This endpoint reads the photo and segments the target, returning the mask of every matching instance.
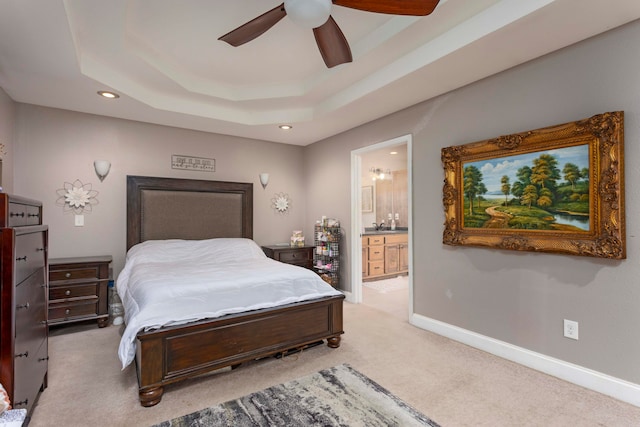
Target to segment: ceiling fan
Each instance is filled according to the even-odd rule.
[[[287,15],[296,23],[306,28],[312,28],[320,52],[325,63],[328,68],[352,61],[352,56],[349,45],[344,35],[331,15],[331,8],[333,4],[344,7],[366,11],[386,14],[420,16],[430,15],[440,0],[406,0],[402,1],[392,0],[285,0],[282,4],[253,19],[219,38],[235,47],[242,45],[260,36]]]

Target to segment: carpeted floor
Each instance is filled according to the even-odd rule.
[[[640,426],[640,408],[563,381],[412,326],[406,321],[364,304],[355,305],[347,303],[344,310],[345,334],[338,350],[323,345],[307,350],[295,357],[271,358],[242,365],[237,369],[167,386],[162,400],[156,407],[144,408],[139,405],[135,367],[131,365],[122,371],[117,355],[120,328],[113,325],[99,330],[94,322],[50,329],[48,387],[37,402],[29,427],[55,426],[76,427],[112,427],[149,426],[228,401],[332,367],[347,363],[425,415],[446,427],[469,426],[580,426]]]
[[[185,427],[189,426],[210,427],[303,427],[320,426],[324,427],[341,426],[363,427],[424,426],[438,427],[437,423],[417,411],[376,383],[347,364],[326,369],[309,376],[265,389],[231,401],[158,424],[153,427]]]

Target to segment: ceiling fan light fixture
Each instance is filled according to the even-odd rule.
[[[326,23],[331,13],[332,1],[330,0],[284,0],[284,7],[288,17],[295,23],[301,27],[311,29],[319,27]]]

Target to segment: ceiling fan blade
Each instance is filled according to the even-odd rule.
[[[284,3],[246,23],[226,34],[222,36],[218,39],[226,42],[235,47],[242,45],[256,38],[268,30],[283,18],[286,14]]]
[[[315,39],[323,59],[327,67],[331,68],[337,65],[345,63],[352,62],[352,54],[348,43],[344,35],[333,18],[330,16],[326,23],[319,27],[313,29]]]
[[[372,12],[388,14],[400,15],[423,16],[431,14],[440,1],[438,0],[405,0],[401,1],[391,0],[333,0],[333,3],[340,6]]]

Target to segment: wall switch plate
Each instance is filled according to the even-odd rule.
[[[579,327],[578,322],[570,320],[564,319],[564,337],[576,340],[578,340],[579,332]]]
[[[82,215],[75,215],[75,226],[79,226],[80,227],[84,226],[84,216]]]

